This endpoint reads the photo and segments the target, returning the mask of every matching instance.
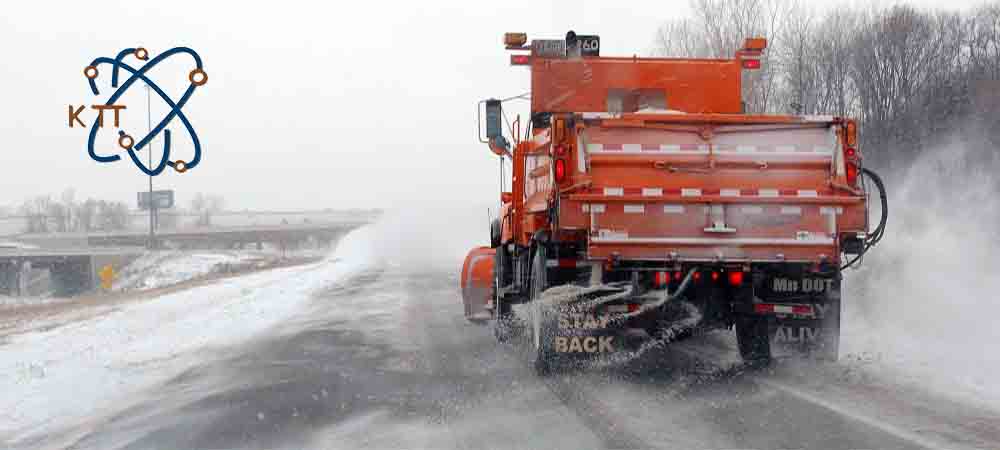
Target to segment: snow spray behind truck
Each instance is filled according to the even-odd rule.
[[[491,246],[474,249],[466,258],[461,279],[466,318],[492,324],[500,342],[523,336],[538,373],[546,373],[559,361],[635,348],[651,340],[673,341],[707,329],[735,329],[740,355],[750,363],[769,362],[774,344],[788,346],[828,360],[837,358],[840,330],[842,273],[882,238],[887,216],[885,189],[878,175],[863,167],[856,121],[843,117],[747,114],[746,100],[767,43],[763,38],[748,38],[732,59],[600,57],[600,37],[568,33],[565,39],[530,41],[524,33],[506,33],[504,42],[513,64],[531,69],[530,116],[521,133],[520,118],[507,123],[501,99],[480,102],[480,140],[512,166],[508,192],[502,186],[500,216],[490,224]],[[877,189],[882,205],[880,219],[874,229],[868,219],[868,180]]]

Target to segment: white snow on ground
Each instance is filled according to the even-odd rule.
[[[0,240],[0,249],[37,249],[38,247],[34,245],[21,242],[8,240]]]
[[[206,251],[192,252],[170,251],[158,251],[146,253],[123,268],[114,283],[114,289],[151,289],[168,286],[203,276],[216,271],[225,264],[235,264],[254,259],[260,257],[255,255],[243,252],[216,252]]]
[[[0,346],[0,434],[15,443],[36,434],[79,423],[128,406],[130,397],[144,389],[179,374],[214,347],[239,342],[280,323],[301,308],[314,292],[369,267],[372,260],[370,226],[348,233],[332,256],[318,263],[268,271],[222,280],[216,283],[166,295],[140,303],[129,304],[98,317],[70,323],[48,330],[10,336]]]
[[[1000,403],[1000,330],[995,321],[1000,314],[1000,273],[996,269],[996,258],[1000,253],[996,224],[1000,216],[995,199],[995,185],[988,169],[980,169],[982,173],[970,173],[970,168],[954,168],[955,161],[963,160],[960,149],[941,149],[939,159],[917,162],[900,185],[890,186],[890,220],[885,239],[866,258],[862,269],[845,273],[845,314],[841,356],[845,363],[905,381],[928,386],[947,394],[997,407]]]
[[[31,306],[46,304],[51,304],[71,302],[73,298],[62,298],[52,297],[48,295],[36,296],[19,296],[15,297],[0,295],[0,307],[8,307]]]

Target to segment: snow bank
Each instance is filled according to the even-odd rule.
[[[995,262],[1000,250],[996,227],[1000,212],[995,201],[995,184],[990,168],[971,169],[955,165],[964,159],[960,149],[941,149],[937,157],[920,161],[913,166],[899,184],[890,187],[890,220],[885,238],[865,260],[861,270],[848,272],[845,277],[845,314],[842,356],[845,360],[891,372],[905,379],[934,387],[944,392],[982,400],[995,406],[1000,404],[1000,353],[996,346],[1000,339],[1000,329],[994,322],[1000,315],[1000,272],[995,271]]]
[[[201,277],[219,270],[227,264],[237,264],[260,258],[260,256],[244,252],[205,252],[156,251],[147,253],[126,266],[114,283],[114,289],[151,289],[168,286]]]
[[[65,324],[48,330],[10,336],[0,346],[0,435],[10,438],[15,442],[36,434],[49,432],[117,411],[129,404],[129,398],[143,389],[172,377],[194,364],[213,348],[241,341],[280,323],[302,308],[313,293],[369,267],[371,263],[371,230],[366,227],[349,233],[330,257],[318,263],[273,270],[224,280],[208,285],[162,296],[147,302],[131,304],[94,318]]]

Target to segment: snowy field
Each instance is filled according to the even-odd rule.
[[[4,394],[0,398],[0,435],[14,442],[54,426],[81,423],[127,406],[131,395],[174,376],[212,352],[213,348],[245,340],[289,317],[315,292],[366,267],[371,260],[369,228],[362,228],[349,233],[331,256],[317,263],[273,270],[223,280],[209,285],[165,295],[148,301],[125,305],[101,316],[57,326],[47,330],[9,336],[0,342],[0,385]],[[195,258],[196,263],[186,258],[174,266],[183,269],[174,272],[196,271],[218,262],[219,258]],[[112,405],[114,410],[102,411],[102,405]],[[157,282],[172,279],[162,274]]]

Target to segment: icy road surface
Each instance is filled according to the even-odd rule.
[[[536,378],[515,346],[496,344],[489,329],[467,323],[462,319],[456,267],[402,263],[370,249],[374,231],[365,228],[348,236],[334,256],[321,263],[254,274],[168,295],[93,318],[5,338],[0,347],[0,448],[142,449],[541,448],[942,449],[1000,449],[1000,413],[989,406],[961,400],[909,382],[900,382],[849,357],[837,364],[815,365],[784,359],[767,371],[743,370],[730,333],[705,335],[650,353],[625,365],[564,373],[545,379]]]

